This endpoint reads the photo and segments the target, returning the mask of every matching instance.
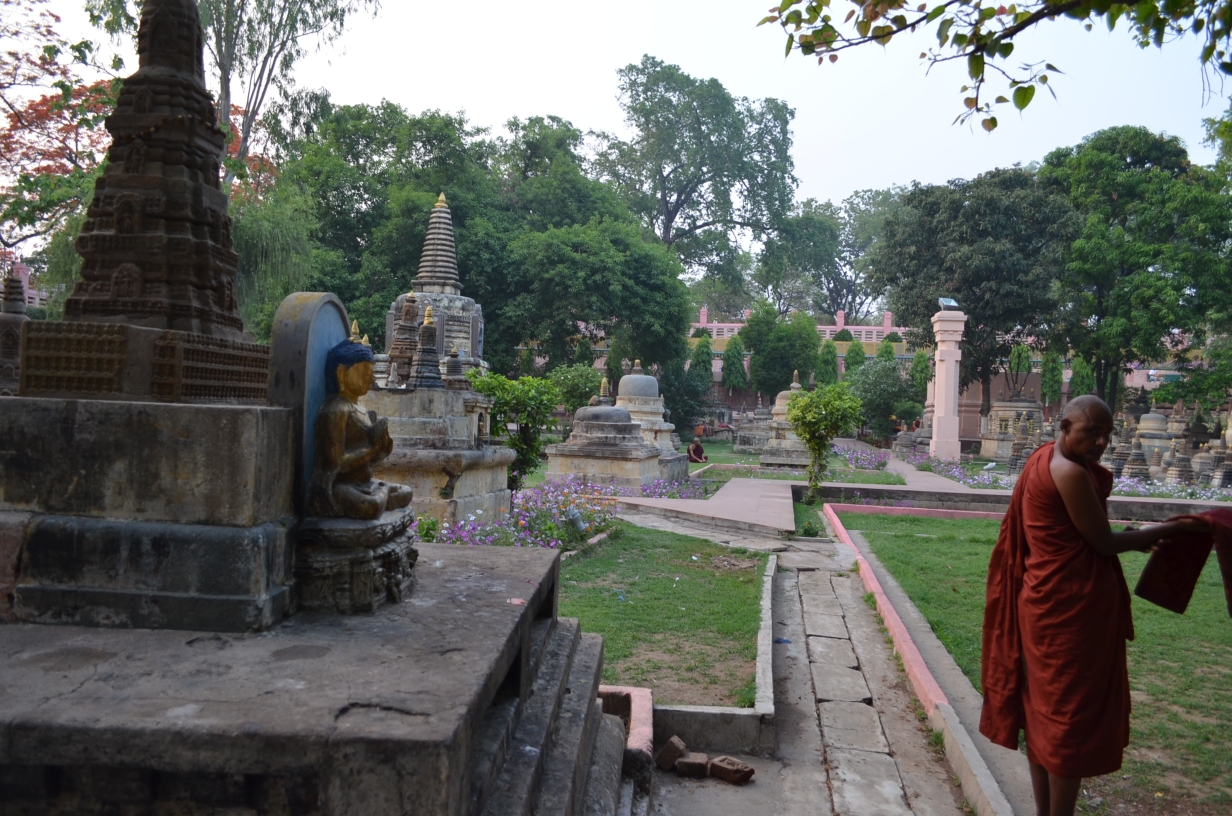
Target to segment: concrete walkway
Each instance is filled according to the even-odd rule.
[[[795,532],[795,524],[790,481],[733,478],[708,499],[699,500],[634,498],[622,498],[618,500],[621,505],[632,509],[663,516],[707,523],[711,526],[722,526],[757,534],[776,536]]]
[[[656,813],[666,816],[718,816],[769,813],[789,816],[960,816],[962,792],[951,783],[952,774],[944,756],[929,745],[929,732],[916,716],[910,692],[871,610],[863,601],[863,585],[851,570],[855,554],[827,538],[783,540],[709,526],[692,513],[688,519],[652,515],[630,506],[620,517],[634,524],[703,538],[732,546],[780,551],[779,569],[774,586],[774,675],[778,744],[775,758],[744,758],[758,769],[754,783],[741,789],[711,780],[689,780],[656,771]],[[761,480],[732,480],[781,488],[785,483]]]

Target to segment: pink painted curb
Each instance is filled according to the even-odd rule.
[[[1005,513],[986,511],[967,511],[932,508],[888,507],[872,505],[861,505],[836,503],[827,506],[835,508],[835,512],[843,512],[859,514],[879,514],[897,516],[914,516],[953,519],[976,519],[999,520],[1003,519]]]
[[[932,675],[898,614],[885,594],[871,566],[851,539],[833,507],[838,507],[846,511],[852,505],[836,505],[824,504],[823,513],[833,526],[839,540],[853,549],[865,588],[875,596],[876,606],[892,639],[913,689],[929,717],[940,703],[948,705],[948,699]],[[903,508],[869,508],[867,512],[879,512],[887,510],[904,511],[895,515],[923,514],[923,509]],[[970,511],[968,515],[994,516],[998,515]],[[962,511],[940,511],[936,513],[957,513]]]
[[[645,754],[648,759],[653,756],[653,696],[650,688],[600,685],[599,696],[603,703],[604,713],[618,715],[628,713],[628,731],[625,749]]]

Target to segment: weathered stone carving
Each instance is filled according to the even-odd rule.
[[[64,305],[68,321],[120,322],[239,340],[244,328],[233,297],[238,258],[231,244],[226,194],[220,189],[218,169],[225,139],[204,82],[200,17],[195,0],[147,0],[142,9],[138,40],[139,70],[125,80],[115,111],[105,123],[113,138],[106,172],[100,177],[77,246],[83,258],[82,281]]]
[[[15,396],[18,392],[20,364],[20,346],[22,326],[30,320],[25,313],[26,304],[23,284],[19,278],[7,277],[4,282],[2,301],[0,308],[0,396]]]
[[[439,356],[437,346],[438,330],[436,326],[433,308],[429,305],[424,311],[424,321],[419,331],[418,345],[407,387],[418,389],[444,389],[445,384],[441,375]]]

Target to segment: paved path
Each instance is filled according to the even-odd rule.
[[[795,524],[790,481],[733,478],[708,499],[699,500],[634,498],[622,498],[618,501],[625,506],[661,515],[708,522],[716,526],[728,526],[760,534],[777,535],[795,532]]]
[[[780,570],[775,579],[774,668],[778,748],[774,759],[748,758],[757,769],[756,783],[740,789],[710,780],[686,780],[657,772],[655,812],[664,816],[722,816],[755,813],[814,816],[960,816],[962,793],[950,782],[952,774],[942,755],[929,746],[929,733],[914,714],[913,699],[871,609],[863,602],[863,586],[851,570],[855,554],[825,538],[784,541],[706,525],[702,520],[658,517],[630,508],[620,518],[643,526],[702,537],[731,546],[779,551]],[[732,480],[756,484],[761,480]]]
[[[973,492],[973,488],[929,471],[918,470],[913,466],[891,455],[885,470],[904,476],[907,488],[935,491],[960,493]],[[869,444],[853,439],[838,439],[833,443],[838,446],[853,449],[870,449]]]

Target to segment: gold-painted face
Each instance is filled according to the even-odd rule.
[[[373,383],[374,375],[374,363],[366,361],[362,361],[347,367],[340,364],[336,370],[336,375],[339,386],[339,392],[352,402],[367,393]]]

